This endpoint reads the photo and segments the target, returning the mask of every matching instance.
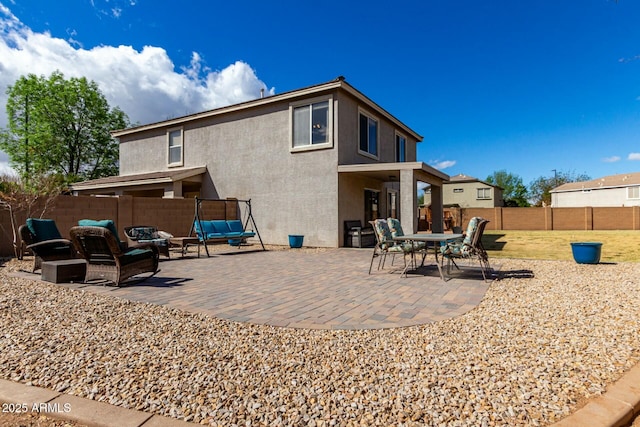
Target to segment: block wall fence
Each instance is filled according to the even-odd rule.
[[[111,197],[69,196],[58,196],[47,209],[43,217],[55,220],[63,237],[69,238],[68,230],[81,219],[114,219],[119,232],[123,233],[123,227],[134,225],[153,225],[176,236],[188,236],[195,213],[195,201],[191,199],[168,199],[125,196]],[[461,209],[462,221],[464,227],[473,216],[480,216],[490,220],[487,229],[492,230],[640,230],[640,207],[534,208],[465,208]],[[241,213],[233,199],[228,199],[227,204],[223,201],[202,201],[202,211],[204,219],[234,219],[239,217]],[[14,256],[13,235],[9,212],[0,209],[0,257]],[[17,226],[24,224],[27,216],[27,212],[17,212],[16,216]],[[31,210],[31,216],[39,217],[45,202],[41,202]]]
[[[125,227],[135,225],[153,225],[176,236],[188,236],[195,213],[195,199],[169,199],[126,196],[110,197],[75,196],[58,196],[49,204],[42,218],[54,219],[63,237],[69,238],[69,229],[77,224],[79,219],[113,219],[122,239]],[[232,198],[226,202],[222,201],[202,201],[201,210],[204,219],[234,219],[239,218],[238,206]],[[0,210],[0,257],[14,256],[13,241],[13,234],[9,212],[5,210]],[[44,201],[32,207],[30,216],[39,218],[44,206]],[[26,222],[27,212],[16,212],[16,233],[18,226]]]

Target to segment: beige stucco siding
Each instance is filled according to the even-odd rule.
[[[340,123],[339,138],[341,147],[339,157],[339,164],[384,163],[395,162],[395,136],[397,131],[406,138],[406,161],[411,162],[416,161],[416,148],[417,140],[410,135],[400,131],[396,125],[379,114],[374,113],[372,109],[359,108],[359,104],[355,98],[341,91],[338,95],[339,112],[338,119]],[[361,110],[379,122],[378,160],[359,152],[359,114]]]
[[[250,110],[213,117],[185,124],[183,128],[184,142],[184,168],[206,165],[208,176],[204,179],[201,196],[207,198],[221,198],[232,197],[252,200],[254,216],[262,238],[270,243],[283,244],[288,243],[288,234],[305,234],[305,245],[316,246],[338,246],[338,235],[334,232],[337,221],[337,148],[294,153],[290,151],[290,123],[289,102],[284,102]],[[166,152],[167,146],[166,128],[164,132],[156,130],[143,138],[136,134],[136,143],[128,144],[125,137],[121,139],[121,174],[153,170],[158,170],[158,164],[167,168]]]

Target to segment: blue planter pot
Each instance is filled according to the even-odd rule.
[[[575,243],[571,243],[572,251],[574,259],[577,263],[586,264],[596,264],[600,262],[602,243],[598,242],[577,242]]]
[[[290,235],[288,236],[289,240],[289,244],[291,248],[301,248],[303,244],[304,235]]]

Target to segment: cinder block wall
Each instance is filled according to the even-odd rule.
[[[59,196],[48,207],[43,217],[54,219],[64,238],[68,236],[68,230],[81,219],[114,219],[119,232],[123,234],[123,228],[132,225],[153,225],[176,236],[187,236],[194,218],[196,202],[192,199],[167,199],[124,196],[115,197]],[[463,228],[467,225],[470,218],[480,216],[490,220],[486,230],[640,230],[640,207],[610,207],[554,208],[471,208],[461,209]],[[241,219],[244,207],[232,198],[225,201],[201,201],[201,219]],[[9,212],[0,209],[0,257],[13,256],[13,238]],[[44,204],[44,200],[32,207],[31,216],[40,217]],[[18,212],[16,216],[17,226],[25,223],[27,212]]]
[[[187,236],[191,228],[195,213],[195,199],[167,199],[124,196],[116,197],[59,196],[46,208],[43,218],[54,219],[63,237],[69,238],[69,229],[77,224],[79,219],[113,219],[122,239],[124,227],[135,225],[153,225],[176,236]],[[242,212],[237,202],[233,198],[226,201],[202,201],[201,208],[202,219],[239,219]],[[0,209],[0,256],[14,256],[13,236],[9,212]],[[44,206],[44,201],[40,201],[32,208],[30,217],[40,217]],[[25,223],[27,216],[27,212],[17,212],[16,217],[16,228]]]

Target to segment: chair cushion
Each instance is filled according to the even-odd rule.
[[[149,249],[134,248],[129,250],[120,257],[120,261],[122,265],[128,265],[135,262],[149,259],[153,257],[153,250]]]
[[[44,219],[28,218],[26,221],[26,225],[34,236],[37,242],[62,238],[62,237],[56,225],[54,220],[48,219]]]
[[[114,222],[113,220],[99,220],[83,219],[78,221],[78,226],[94,226],[106,228],[112,233],[119,243],[121,241]]]
[[[392,237],[395,237],[404,236],[404,233],[401,225],[399,220],[395,218],[388,218],[387,221],[388,226],[390,230]]]
[[[382,219],[374,220],[374,228],[376,233],[382,249],[386,249],[394,244],[391,232],[388,225],[386,220]]]
[[[146,241],[156,239],[159,237],[157,231],[155,227],[134,227],[129,230],[129,236],[133,239],[131,240]]]
[[[113,220],[97,220],[83,219],[78,221],[78,226],[91,226],[102,227],[108,229],[112,233],[119,245],[121,251],[125,251],[127,247],[127,242],[120,239],[117,229]]]

